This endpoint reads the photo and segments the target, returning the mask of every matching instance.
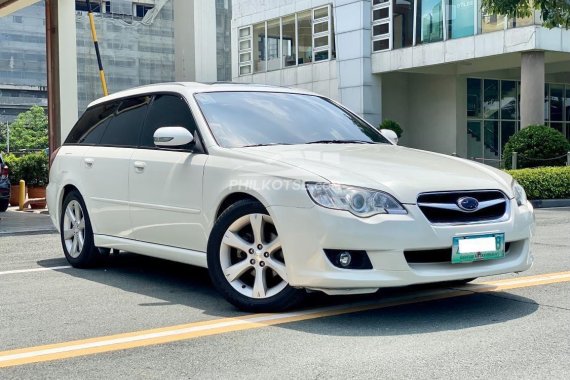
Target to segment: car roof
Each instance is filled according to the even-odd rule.
[[[150,94],[164,92],[172,92],[186,94],[190,94],[210,92],[271,92],[294,93],[315,95],[314,93],[300,89],[286,87],[256,84],[228,82],[170,82],[166,83],[160,83],[141,86],[121,91],[98,99],[90,103],[87,108],[89,108],[98,104],[133,96]]]

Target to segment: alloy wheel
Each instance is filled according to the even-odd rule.
[[[233,288],[243,295],[251,298],[262,299],[271,297],[281,292],[288,284],[287,276],[281,243],[271,217],[260,213],[252,213],[239,218],[232,223],[226,231],[223,237],[220,249],[220,258],[221,268],[226,279]]]
[[[68,203],[65,211],[63,223],[63,238],[68,254],[73,258],[78,258],[82,251],[85,241],[85,216],[82,208],[80,204],[77,200],[73,200]]]

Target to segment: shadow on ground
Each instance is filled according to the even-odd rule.
[[[425,333],[463,329],[486,325],[496,324],[530,315],[538,309],[538,304],[534,300],[503,292],[471,294],[444,299],[376,309],[362,312],[281,325],[279,327],[317,334],[341,336],[381,336]],[[175,304],[201,310],[204,314],[216,317],[232,317],[246,314],[238,310],[223,299],[213,287],[206,269],[129,253],[122,253],[108,258],[100,268],[87,270],[73,269],[63,269],[58,271],[81,279],[119,288],[125,291],[144,295],[160,301],[138,305],[142,307],[161,307]],[[356,302],[381,303],[386,300],[412,296],[439,289],[445,289],[445,285],[423,285],[382,290],[376,294],[359,296],[327,296],[323,294],[311,294],[301,308],[308,308],[345,305],[349,307]],[[40,266],[50,267],[67,265],[67,261],[62,258],[37,261]]]

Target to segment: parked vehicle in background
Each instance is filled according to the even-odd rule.
[[[383,287],[450,281],[467,282],[477,277],[524,271],[531,266],[530,241],[534,224],[533,206],[528,202],[523,188],[506,173],[474,162],[440,154],[399,147],[365,121],[332,100],[304,91],[278,87],[231,84],[176,83],[147,86],[114,94],[91,103],[55,156],[48,187],[48,203],[51,216],[60,233],[64,254],[74,267],[94,266],[103,252],[113,248],[208,268],[215,288],[230,302],[247,311],[278,311],[295,305],[307,291],[321,291],[328,294],[372,293]]]
[[[10,195],[10,186],[11,186],[9,178],[9,168],[4,161],[1,152],[0,155],[0,212],[5,212],[8,207]]]

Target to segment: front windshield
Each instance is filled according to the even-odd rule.
[[[218,144],[223,147],[230,148],[265,145],[278,145],[320,143],[389,143],[386,139],[375,129],[331,102],[318,96],[288,93],[264,92],[214,92],[210,93],[199,93],[194,95]]]

